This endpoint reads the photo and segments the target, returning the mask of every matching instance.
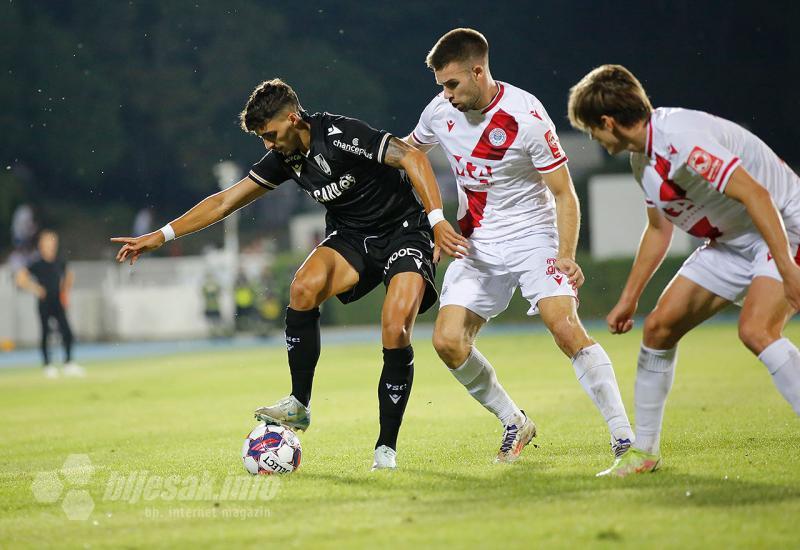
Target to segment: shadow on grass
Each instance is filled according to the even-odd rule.
[[[610,478],[599,479],[589,475],[570,475],[542,472],[538,464],[523,463],[510,466],[497,466],[495,471],[470,474],[428,469],[405,469],[400,471],[350,475],[307,473],[297,478],[298,482],[321,482],[369,491],[372,495],[389,497],[407,494],[411,497],[418,495],[425,500],[474,500],[483,504],[490,500],[507,501],[510,496],[518,501],[524,500],[540,501],[544,499],[583,499],[601,497],[611,502],[618,499],[668,506],[729,507],[774,503],[800,499],[800,485],[775,485],[744,480],[676,473],[665,470],[624,479]]]

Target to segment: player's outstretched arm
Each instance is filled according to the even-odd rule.
[[[743,167],[739,166],[733,172],[724,190],[724,194],[740,202],[744,205],[754,224],[764,239],[783,279],[786,296],[791,306],[800,310],[800,268],[795,262],[790,251],[788,237],[781,216],[772,200],[768,191],[754,179]]]
[[[553,194],[556,202],[556,212],[559,237],[559,247],[556,262],[556,268],[567,276],[570,283],[577,288],[581,286],[585,279],[581,269],[575,259],[580,223],[580,209],[576,193],[567,166],[562,166],[556,170],[542,175],[545,184]]]
[[[648,221],[641,238],[634,262],[624,288],[617,303],[606,318],[609,330],[612,334],[620,334],[628,332],[633,326],[633,316],[636,311],[641,294],[653,275],[665,258],[671,242],[673,231],[673,225],[662,216],[656,208],[646,208]]]
[[[468,248],[468,242],[466,238],[456,232],[442,214],[442,201],[440,191],[431,165],[425,153],[413,146],[393,136],[388,145],[384,163],[395,168],[405,170],[413,186],[420,198],[433,228],[436,249],[434,253],[434,261],[438,261],[439,249],[451,256],[457,258],[461,258],[465,255]]]
[[[203,229],[223,219],[233,212],[245,206],[267,192],[267,189],[259,185],[247,176],[229,188],[206,198],[169,224],[174,232],[174,239]],[[158,230],[138,237],[117,237],[111,238],[112,242],[124,243],[116,255],[117,262],[129,261],[132,266],[141,254],[158,248],[166,242],[166,236],[162,230]]]

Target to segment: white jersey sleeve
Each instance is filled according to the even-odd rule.
[[[675,159],[680,168],[686,170],[691,174],[700,177],[708,183],[710,187],[723,194],[732,173],[741,162],[739,157],[725,147],[709,133],[699,130],[676,133],[672,136],[674,145],[677,149],[678,153]]]
[[[553,172],[567,162],[567,156],[561,145],[557,135],[555,127],[542,106],[531,111],[530,116],[523,118],[527,123],[520,125],[526,150],[531,159],[533,165],[539,173],[546,173]]]
[[[419,144],[425,145],[438,143],[438,139],[432,128],[432,121],[435,109],[438,103],[439,96],[435,96],[423,111],[417,124],[412,133],[413,139]]]

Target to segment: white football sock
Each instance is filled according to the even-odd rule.
[[[781,338],[769,345],[759,354],[758,359],[764,363],[772,377],[775,386],[792,407],[795,413],[800,415],[800,350],[786,338]]]
[[[602,415],[608,425],[610,433],[615,440],[627,439],[632,442],[634,438],[632,429],[625,410],[610,359],[600,344],[596,343],[579,351],[572,359],[573,367],[577,378]]]
[[[489,361],[473,346],[470,354],[464,363],[456,369],[449,369],[455,377],[468,391],[471,395],[487,409],[496,415],[504,426],[516,417],[522,418],[522,413],[504,389],[497,379],[495,371]]]
[[[666,400],[673,383],[677,353],[677,346],[667,350],[655,350],[642,345],[639,354],[635,387],[636,435],[635,447],[653,455],[659,453],[660,437]]]

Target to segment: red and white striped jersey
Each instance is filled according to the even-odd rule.
[[[743,204],[723,194],[731,175],[741,165],[754,179],[767,189],[781,214],[789,232],[800,234],[800,178],[759,138],[739,125],[703,112],[676,108],[659,108],[654,110],[647,126],[646,153],[632,153],[631,161],[634,177],[643,189],[647,206],[658,208],[669,221],[694,236],[730,242],[743,235],[751,235],[757,231]]]
[[[555,234],[556,220],[554,198],[542,181],[541,174],[556,170],[567,162],[567,157],[559,142],[554,125],[536,96],[498,80],[499,91],[490,104],[484,110],[463,112],[457,110],[439,93],[424,110],[412,134],[413,139],[420,144],[440,144],[446,153],[457,180],[459,200],[458,218],[462,234],[473,239],[488,242],[503,241],[509,237],[544,231]]]

